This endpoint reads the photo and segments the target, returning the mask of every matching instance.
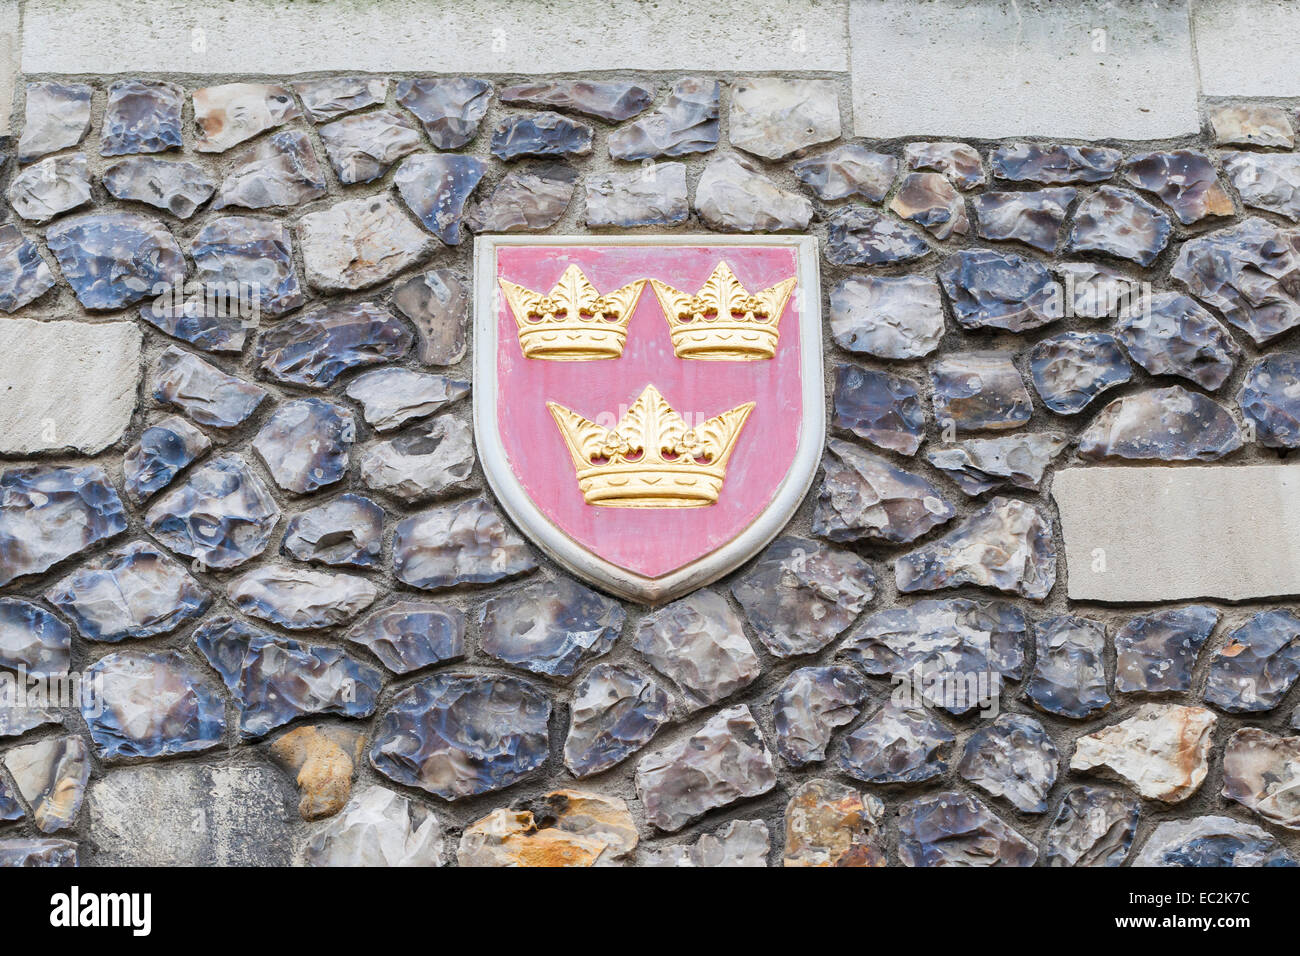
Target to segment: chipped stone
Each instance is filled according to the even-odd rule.
[[[1208,774],[1211,734],[1217,718],[1205,708],[1168,704],[1145,704],[1130,718],[1077,739],[1070,763],[1071,770],[1092,770],[1104,768],[1120,777],[1143,797],[1171,804],[1182,802],[1194,794]]]
[[[944,174],[954,186],[965,191],[984,184],[987,180],[978,151],[969,145],[956,142],[924,142],[904,144],[904,161],[909,169],[932,171]]]
[[[843,365],[836,368],[833,402],[834,415],[832,423],[836,428],[846,430],[878,447],[907,455],[914,455],[924,438],[925,419],[917,386],[908,380],[875,370]]]
[[[1256,362],[1246,373],[1237,399],[1244,418],[1254,426],[1256,440],[1267,448],[1300,448],[1300,353],[1288,352],[1269,355]]]
[[[930,253],[930,247],[922,238],[900,223],[867,206],[848,204],[830,218],[825,250],[827,261],[837,265],[876,265],[909,262],[922,258]]]
[[[86,744],[81,736],[48,737],[31,744],[13,747],[4,753],[3,762],[19,792],[30,808],[35,826],[43,833],[52,833],[75,825],[80,810],[89,776],[90,764]]]
[[[1183,820],[1164,821],[1157,826],[1131,865],[1135,867],[1293,867],[1299,865],[1274,836],[1263,829],[1225,816],[1209,815]]]
[[[396,527],[393,545],[394,572],[400,581],[413,587],[430,590],[458,585],[491,583],[531,571],[537,566],[529,550],[520,537],[506,526],[482,497],[423,511],[401,521]]]
[[[70,665],[71,630],[65,623],[43,607],[18,598],[0,598],[0,666],[17,670],[21,669],[36,677],[68,673]],[[15,700],[11,706],[7,700],[0,712],[20,709],[19,702]]]
[[[945,261],[938,272],[959,324],[968,329],[991,328],[1017,332],[1034,329],[1060,318],[1060,305],[1050,272],[1041,262],[1021,256],[992,250],[976,249],[959,252]]]
[[[282,549],[297,560],[336,566],[375,567],[381,558],[384,511],[379,505],[361,495],[345,494],[330,501],[294,515],[287,524]]]
[[[115,81],[109,86],[107,103],[102,123],[101,156],[112,156],[136,153],[154,153],[180,148],[182,144],[181,126],[184,92],[181,87],[165,81],[132,79]]]
[[[570,111],[614,122],[626,120],[648,109],[654,98],[654,87],[624,81],[555,80],[531,82],[508,87],[500,91],[501,102]]]
[[[1038,856],[1037,849],[1021,834],[1010,827],[974,796],[953,791],[945,791],[920,797],[903,804],[899,811],[899,858],[904,865],[915,867],[952,866],[1033,866]]]
[[[889,359],[910,359],[928,355],[937,349],[945,330],[944,316],[937,283],[930,277],[910,275],[906,276],[854,276],[840,281],[830,292],[830,326],[832,335],[839,346],[849,351]]]
[[[893,183],[899,165],[896,158],[855,145],[843,145],[827,152],[795,163],[792,168],[797,178],[823,200],[835,200],[853,197],[861,197],[877,203],[883,200]]]
[[[405,160],[394,177],[394,182],[405,204],[440,241],[447,245],[458,245],[463,239],[461,227],[467,201],[481,180],[487,168],[485,163],[476,157],[444,154],[418,154]]]
[[[91,185],[86,157],[82,152],[69,155],[54,156],[37,162],[18,173],[13,179],[6,192],[6,196],[15,213],[28,221],[42,223],[91,202]]]
[[[347,371],[400,359],[410,348],[413,336],[409,329],[389,312],[371,301],[348,305],[327,305],[280,323],[262,334],[258,346],[258,366],[278,381],[309,387],[325,388]]]
[[[589,660],[609,652],[621,632],[627,616],[620,604],[567,578],[531,584],[516,591],[489,599],[479,611],[479,646],[482,652],[512,666],[551,677],[570,677]]]
[[[1044,855],[1044,865],[1055,867],[1116,867],[1121,865],[1127,856],[1135,836],[1140,814],[1140,801],[1111,788],[1081,785],[1067,791],[1059,811],[1048,832]]]
[[[266,566],[248,571],[231,580],[227,586],[228,597],[242,613],[294,630],[332,627],[351,620],[373,603],[379,591],[370,580],[354,575],[293,568]]]
[[[1132,377],[1131,367],[1114,336],[1104,333],[1065,332],[1039,342],[1028,352],[1032,383],[1048,409],[1060,414],[1075,414],[1086,407],[1103,392],[1126,382]]]
[[[752,683],[761,673],[760,663],[744,633],[742,622],[719,592],[704,588],[647,615],[639,622],[633,646],[651,666],[674,682],[685,698],[690,711],[694,711],[722,700]]]
[[[676,82],[664,104],[658,109],[611,133],[608,138],[609,153],[614,159],[636,161],[662,156],[671,157],[711,151],[717,144],[719,137],[719,116],[720,84],[718,80],[699,77],[687,77]]]
[[[405,115],[388,109],[355,116],[346,117],[321,127],[318,131],[330,162],[340,182],[346,185],[369,182],[385,174],[397,160],[421,148],[423,141],[416,127]]]
[[[1130,191],[1104,185],[1082,202],[1076,211],[1068,245],[1071,252],[1099,252],[1134,261],[1144,267],[1150,266],[1168,243],[1172,230],[1169,218],[1154,206]]]
[[[1040,722],[1029,716],[1004,713],[991,722],[981,725],[967,741],[956,769],[959,775],[992,796],[1004,798],[1022,812],[1034,814],[1047,812],[1047,796],[1057,779],[1059,756],[1058,751]]]
[[[355,436],[355,424],[351,413],[339,406],[314,397],[287,402],[279,406],[254,437],[252,446],[279,487],[298,494],[308,494],[341,480],[346,474],[349,462],[349,448]]]
[[[560,790],[545,794],[531,809],[509,810],[500,808],[466,828],[457,853],[458,864],[462,867],[559,867],[611,865],[634,851],[639,839],[635,822],[623,800],[586,791]]]
[[[420,121],[434,146],[442,150],[458,149],[473,139],[490,104],[493,88],[491,84],[484,81],[463,77],[408,79],[399,82],[396,89],[397,102],[412,112]]]
[[[721,155],[709,161],[697,185],[695,203],[700,216],[710,228],[730,232],[771,232],[783,230],[804,230],[812,219],[812,204],[802,196],[784,189],[764,175],[751,162],[732,155]]]
[[[10,314],[33,302],[55,285],[55,280],[36,243],[24,236],[13,223],[0,224],[0,310]]]
[[[102,180],[107,191],[115,198],[141,202],[169,212],[181,219],[187,219],[214,194],[216,185],[200,167],[190,162],[169,161],[148,157],[130,157],[112,164],[105,169]]]
[[[173,346],[167,349],[156,362],[153,395],[159,402],[175,406],[199,424],[220,428],[232,428],[244,422],[260,405],[266,396],[266,391],[258,386],[230,375],[190,353]]]
[[[1231,216],[1234,212],[1232,199],[1219,181],[1217,170],[1204,153],[1190,149],[1139,154],[1129,159],[1124,168],[1123,178],[1130,184],[1156,195],[1171,209],[1182,223],[1189,224],[1211,216]]]
[[[1126,622],[1114,638],[1116,656],[1115,687],[1119,693],[1149,693],[1184,692],[1190,689],[1193,670],[1198,654],[1219,621],[1220,611],[1208,606],[1194,605],[1186,607],[1170,608],[1135,617]]]
[[[578,176],[577,170],[560,163],[545,163],[528,168],[512,169],[502,179],[489,196],[473,208],[464,222],[474,233],[487,233],[543,230],[554,225],[564,214],[570,203]]]
[[[826,751],[834,731],[855,720],[868,696],[867,684],[853,667],[839,666],[806,667],[793,671],[781,684],[772,703],[772,712],[778,753],[792,768],[826,760]]]
[[[219,569],[233,568],[261,554],[269,543],[272,531],[280,516],[280,511],[267,487],[241,457],[227,454],[195,468],[183,482],[157,499],[145,516],[145,523],[151,534],[173,551],[193,558],[206,566]]]
[[[1122,158],[1119,150],[1097,147],[1062,145],[1047,145],[1016,143],[994,149],[989,159],[995,176],[1000,179],[1015,181],[1029,181],[1051,185],[1065,183],[1092,183],[1104,181],[1113,176]]]
[[[372,785],[353,795],[340,814],[318,830],[304,849],[303,858],[306,865],[318,867],[428,867],[444,865],[446,835],[436,815],[426,807],[388,789]]]
[[[813,533],[832,541],[882,540],[897,543],[913,541],[952,518],[955,512],[940,490],[923,477],[896,467],[883,458],[842,440],[833,438],[827,442],[826,456],[823,461],[824,479],[819,491],[813,519]]]
[[[395,673],[406,674],[432,664],[459,659],[465,655],[465,617],[459,609],[446,605],[412,601],[400,601],[373,614],[349,630],[345,636],[347,640],[365,647],[379,659],[384,666]]]
[[[613,226],[627,228],[642,226],[664,226],[680,224],[690,218],[685,165],[680,163],[658,163],[640,170],[624,173],[614,172],[595,178],[589,178],[586,183],[586,223],[592,227]]]
[[[296,206],[324,196],[327,191],[324,175],[306,133],[298,130],[286,130],[274,134],[235,156],[211,206],[214,211],[234,206],[253,209]]]
[[[770,836],[766,824],[759,820],[733,820],[715,832],[702,834],[694,843],[661,847],[643,854],[638,865],[649,867],[766,867],[770,846]]]
[[[888,208],[902,218],[918,223],[938,239],[945,240],[955,235],[967,235],[971,229],[964,201],[947,178],[938,173],[923,173],[913,172],[906,175]]]
[[[1078,438],[1078,452],[1081,457],[1093,460],[1109,458],[1176,461],[1210,461],[1224,457],[1242,447],[1240,427],[1227,410],[1202,394],[1176,386],[1133,393],[1115,400],[1102,409]]]
[[[592,150],[594,131],[589,125],[571,120],[557,113],[545,111],[536,113],[510,116],[502,120],[492,135],[490,149],[493,155],[502,160],[509,161],[524,157],[550,158],[588,155]]]
[[[769,160],[779,160],[801,152],[810,146],[839,139],[841,131],[837,85],[833,80],[788,79],[776,77],[738,78],[732,85],[729,118],[729,138],[733,146]]]
[[[563,751],[564,764],[574,776],[582,777],[608,770],[642,748],[668,720],[669,700],[667,693],[650,677],[632,668],[603,662],[595,665],[577,685],[572,699],[570,724]]]
[[[1240,803],[1270,822],[1292,830],[1300,830],[1300,800],[1296,797],[1300,786],[1300,737],[1279,737],[1259,728],[1247,727],[1239,729],[1228,739],[1223,755],[1224,777],[1222,796]]]
[[[996,488],[1010,487],[1036,491],[1040,488],[1046,469],[1067,445],[1066,437],[1053,433],[1022,433],[994,438],[964,440],[951,447],[933,448],[927,452],[927,460],[950,477],[966,494],[974,496]]]
[[[1029,420],[1032,410],[1032,403],[1021,374],[1012,361],[1011,353],[984,351],[948,354],[930,365],[935,418],[942,428],[950,422],[957,430],[1004,430],[1018,427]]]
[[[392,299],[392,306],[415,326],[419,340],[417,354],[420,362],[427,365],[454,365],[463,358],[467,347],[468,292],[463,282],[450,270],[442,269],[427,272],[407,280],[397,286]]]
[[[1251,104],[1247,105],[1222,105],[1209,107],[1208,113],[1216,145],[1248,145],[1267,148],[1276,147],[1291,149],[1295,144],[1294,130],[1285,108],[1271,105]]]
[[[1300,619],[1289,610],[1275,609],[1260,612],[1228,634],[1227,642],[1211,659],[1205,694],[1206,701],[1230,713],[1256,713],[1270,710],[1279,705],[1300,674]]]
[[[1237,152],[1223,154],[1224,168],[1241,198],[1244,205],[1277,213],[1296,222],[1300,222],[1300,158],[1293,154],[1274,155]]]
[[[427,500],[464,487],[469,479],[475,462],[474,443],[470,425],[450,415],[441,415],[426,423],[414,426],[389,439],[369,443],[361,449],[359,467],[361,478],[368,488],[392,495],[406,502]]]
[[[885,809],[880,799],[831,780],[810,780],[803,783],[792,795],[785,811],[785,849],[782,864],[786,867],[879,867],[887,865],[884,842]]]
[[[994,240],[1016,240],[1050,254],[1059,243],[1068,208],[1077,195],[1077,190],[1070,186],[1036,191],[987,192],[974,197],[972,201],[976,219],[976,233],[982,238]]]
[[[195,90],[192,96],[195,122],[199,132],[194,148],[199,152],[223,152],[267,130],[299,117],[301,113],[291,93],[283,86],[258,83],[231,83]]]
[[[291,86],[298,95],[312,120],[318,124],[350,112],[381,103],[385,101],[389,80],[385,77],[351,76],[341,76],[292,82]]]
[[[892,700],[887,702],[841,741],[838,758],[839,769],[856,779],[876,784],[921,782],[946,773],[948,757],[955,735],[924,708],[910,708]]]
[[[467,395],[470,387],[468,382],[450,379],[444,376],[424,373],[394,367],[379,369],[359,376],[351,382],[346,390],[347,396],[363,404],[365,421],[380,432],[400,427],[412,420],[427,417]]]
[[[1129,310],[1123,313],[1117,326],[1117,335],[1132,359],[1153,375],[1179,375],[1211,391],[1220,387],[1231,374],[1242,352],[1226,328],[1206,310],[1189,297],[1178,293],[1160,293],[1149,297],[1146,308]]]
[[[1035,706],[1046,712],[1074,719],[1082,719],[1110,705],[1103,656],[1106,644],[1105,627],[1101,622],[1071,615],[1061,615],[1042,620],[1034,625],[1036,648],[1035,668],[1025,688],[1025,694]]]
[[[430,248],[429,238],[405,217],[392,197],[387,194],[342,201],[322,211],[304,215],[298,223],[300,245],[308,280],[314,287],[326,291],[361,289],[385,281],[426,256]]]
[[[270,747],[271,758],[293,777],[300,793],[299,813],[303,820],[314,820],[332,816],[344,808],[350,797],[352,780],[364,749],[364,735],[354,728],[329,725],[300,726],[277,738]]]
[[[63,149],[78,145],[85,137],[90,128],[92,88],[87,84],[50,82],[27,83],[23,131],[17,145],[17,158],[20,163],[27,163]]]
[[[64,279],[68,282],[83,307],[94,310],[113,310],[135,303],[153,294],[157,285],[174,286],[184,281],[186,266],[180,247],[164,226],[156,220],[135,213],[106,212],[89,214],[53,225],[46,234],[47,245],[58,261]]]

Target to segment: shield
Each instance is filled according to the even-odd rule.
[[[518,528],[567,570],[612,593],[650,605],[670,600],[736,569],[785,526],[811,485],[823,446],[825,419],[816,241],[814,237],[563,237],[483,236],[475,244],[474,418],[479,457],[494,494]]]

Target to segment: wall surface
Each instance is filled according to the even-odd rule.
[[[1277,865],[1298,861],[1300,567],[1286,533],[1297,522],[1291,451],[1300,445],[1300,183],[1297,9],[1288,3],[1050,3],[881,0],[680,3],[208,2],[28,0],[0,3],[0,833],[0,863],[818,865]],[[543,235],[813,235],[819,242],[829,438],[817,480],[780,538],[735,573],[661,609],[614,600],[571,579],[516,532],[489,491],[471,437],[473,236],[508,232]],[[83,677],[95,700],[10,708],[26,674]],[[235,283],[244,315],[153,298],[183,283]]]

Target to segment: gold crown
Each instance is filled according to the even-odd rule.
[[[569,266],[549,294],[537,293],[500,277],[499,282],[517,322],[520,344],[526,358],[580,361],[620,358],[624,349],[627,327],[646,280],[636,280],[613,292],[601,295],[575,263]]]
[[[724,260],[719,264],[698,294],[692,296],[655,279],[650,280],[668,321],[675,352],[679,358],[709,360],[760,360],[774,358],[779,335],[778,324],[797,280],[794,276],[751,296]]]
[[[571,454],[580,488],[588,504],[611,507],[663,508],[705,506],[717,501],[725,475],[726,467],[738,436],[755,404],[745,403],[690,429],[652,384],[647,386],[614,429],[605,428],[556,403],[547,403]]]

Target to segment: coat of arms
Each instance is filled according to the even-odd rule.
[[[809,487],[819,460],[825,426],[815,239],[802,237],[492,237],[476,239],[475,429],[486,477],[507,512],[521,529],[568,570],[620,596],[650,604],[669,600],[725,574],[752,556],[785,525]]]

